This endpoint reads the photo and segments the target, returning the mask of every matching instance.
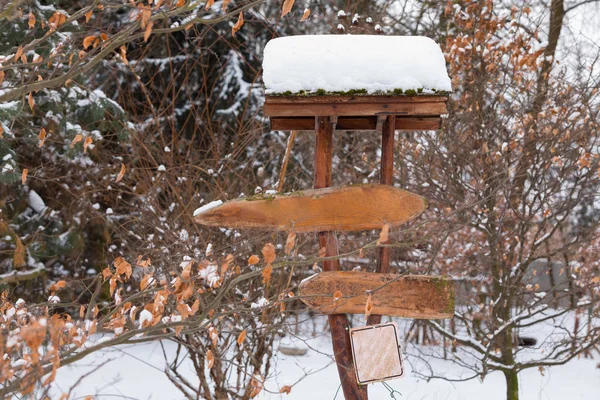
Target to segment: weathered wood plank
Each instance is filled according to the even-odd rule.
[[[278,96],[268,95],[265,99],[265,104],[278,104],[297,103],[295,104],[311,103],[315,104],[320,103],[330,104],[351,103],[415,103],[438,102],[448,102],[448,96],[440,95],[397,96],[381,95],[357,95],[351,96],[335,95],[313,96]]]
[[[359,386],[357,382],[349,332],[349,325],[345,314],[333,314],[328,317],[331,332],[333,349],[341,384],[345,399],[360,400],[368,400],[367,388]],[[315,122],[315,136],[314,177],[314,187],[318,190],[332,185],[333,130],[333,126],[329,117],[316,117]],[[338,252],[337,240],[334,232],[319,232],[319,245],[325,249],[325,256],[336,256]],[[339,260],[334,259],[323,262],[324,271],[338,271],[340,266]]]
[[[394,102],[384,103],[378,102],[366,103],[265,103],[264,108],[265,115],[272,117],[282,117],[317,116],[321,115],[334,116],[362,116],[385,115],[429,116],[438,116],[447,113],[446,102]]]
[[[300,284],[298,293],[302,301],[310,307],[324,314],[341,313],[364,314],[367,297],[366,291],[374,291],[372,295],[373,314],[420,319],[442,319],[451,318],[454,312],[454,282],[450,278],[416,275],[410,275],[404,276],[392,282],[399,275],[363,272],[343,271],[319,273],[305,280]],[[333,294],[337,291],[341,291],[343,297],[334,302]]]
[[[382,147],[380,183],[384,185],[393,185],[393,180],[394,152],[395,116],[388,116],[382,128]],[[388,273],[390,260],[391,255],[389,247],[379,247],[377,253],[377,262],[376,273]],[[375,325],[381,323],[381,315],[375,314],[371,314],[368,318],[367,325]]]
[[[437,130],[441,129],[441,117],[414,117],[396,116],[395,130]],[[270,120],[272,130],[314,130],[314,117],[272,117]],[[371,116],[365,116],[363,117],[338,117],[336,125],[337,130],[376,130],[377,117]]]
[[[332,231],[354,231],[379,229],[386,223],[392,226],[404,224],[425,210],[425,201],[422,197],[404,190],[385,185],[370,184],[364,185],[308,190],[280,196],[264,196],[247,199],[237,199],[200,213],[195,218],[196,222],[204,225],[229,227],[238,229],[247,228],[256,228],[287,231],[293,229],[297,232]]]

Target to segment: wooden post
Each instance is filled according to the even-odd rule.
[[[391,185],[393,184],[393,169],[394,165],[393,158],[395,124],[396,122],[396,116],[390,114],[382,125],[382,143],[381,168],[380,184]],[[378,260],[376,270],[379,273],[387,273],[389,269],[390,257],[390,248],[386,247],[382,247],[378,249]],[[370,315],[367,320],[367,325],[375,325],[381,323],[381,315]]]
[[[346,400],[368,400],[367,386],[359,386],[357,382],[351,347],[348,322],[345,314],[334,314],[328,316],[331,332],[333,349],[344,396]],[[315,124],[316,137],[314,171],[314,187],[317,189],[331,186],[332,182],[333,129],[330,117],[315,117]],[[326,250],[325,256],[336,256],[338,252],[336,235],[332,232],[319,232],[319,245]],[[326,272],[339,270],[339,260],[328,260],[323,262],[323,268]]]

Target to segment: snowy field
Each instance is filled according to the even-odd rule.
[[[57,375],[57,384],[60,391],[68,391],[80,377],[103,363],[104,365],[81,381],[73,391],[75,399],[93,394],[98,399],[122,398],[127,399],[182,399],[183,397],[162,371],[166,361],[160,343],[148,343],[142,345],[124,346],[94,354],[74,365],[62,368]],[[264,399],[343,399],[336,367],[332,362],[330,337],[326,334],[313,337],[308,331],[295,338],[288,337],[281,339],[281,345],[308,348],[307,354],[302,356],[286,356],[279,352],[273,361],[275,366],[265,386],[265,391],[257,398]],[[575,360],[565,365],[545,369],[543,377],[537,369],[529,369],[520,374],[520,387],[521,399],[528,400],[600,399],[600,369],[595,367],[600,360],[597,356],[596,360],[586,359]],[[387,382],[402,395],[395,393],[396,399],[467,400],[505,400],[505,386],[503,374],[497,372],[491,373],[483,381],[449,382],[442,380],[425,381],[413,375],[410,356],[405,362],[406,373],[403,378]],[[435,370],[451,377],[466,373],[451,363],[433,359],[432,365]],[[391,398],[389,392],[380,382],[369,386],[370,399],[382,399]],[[294,385],[289,395],[282,395],[277,392],[282,385]],[[163,341],[166,355],[174,354],[175,344]],[[193,378],[192,368],[184,367],[188,372],[186,377]]]

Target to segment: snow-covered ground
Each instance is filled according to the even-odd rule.
[[[57,382],[59,392],[66,392],[82,376],[101,364],[105,364],[80,382],[74,390],[72,398],[82,398],[87,395],[95,395],[97,399],[108,399],[117,396],[128,399],[183,399],[182,395],[163,373],[165,362],[160,343],[147,343],[142,345],[120,347],[93,354],[72,366],[67,366],[58,371]],[[308,348],[307,354],[302,356],[287,356],[278,352],[274,360],[274,369],[265,386],[265,391],[257,398],[264,399],[343,399],[339,384],[337,370],[332,360],[330,339],[327,333],[312,337],[307,326],[306,331],[296,338],[289,336],[281,339],[282,345]],[[600,399],[600,369],[595,368],[600,359],[579,359],[564,365],[544,370],[543,376],[536,368],[520,373],[520,391],[522,400]],[[405,361],[406,375],[401,379],[388,381],[389,385],[402,394],[395,393],[396,399],[468,400],[472,399],[505,400],[505,386],[503,374],[496,372],[489,374],[484,381],[474,380],[453,383],[442,380],[424,381],[413,374],[410,359]],[[439,372],[454,376],[460,375],[462,371],[455,365],[439,360],[431,360],[432,367]],[[388,390],[380,382],[369,386],[370,399],[391,398]],[[167,355],[175,353],[175,345],[170,342],[162,342]],[[290,395],[282,395],[276,392],[284,385],[293,385]],[[183,368],[193,380],[194,372],[184,364]]]

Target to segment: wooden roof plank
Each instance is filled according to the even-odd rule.
[[[447,114],[446,102],[423,102],[419,103],[399,102],[390,102],[386,103],[378,102],[371,103],[275,103],[265,103],[264,108],[265,115],[272,117],[327,116],[366,116],[389,115],[426,116],[433,116]]]
[[[441,129],[441,118],[436,116],[432,117],[413,117],[397,116],[395,126],[395,130],[437,130]],[[271,130],[315,130],[315,117],[271,117]],[[373,116],[365,116],[361,117],[337,117],[336,130],[376,130],[376,125],[377,117]]]

